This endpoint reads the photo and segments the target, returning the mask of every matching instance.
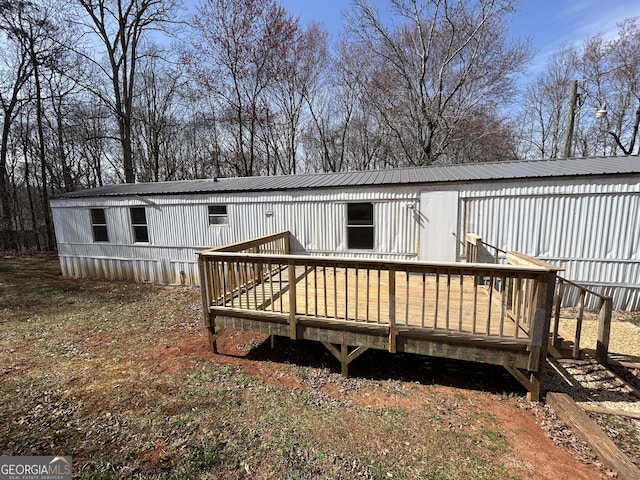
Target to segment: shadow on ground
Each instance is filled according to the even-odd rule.
[[[480,390],[498,394],[515,395],[525,395],[526,391],[504,368],[500,366],[403,353],[394,354],[381,350],[369,349],[349,365],[349,377],[376,380],[394,380],[420,383],[426,385],[434,384],[472,390]],[[269,338],[252,348],[246,355],[246,359],[296,365],[302,367],[327,368],[336,373],[340,373],[340,363],[321,343],[303,340],[294,340],[284,337],[277,337],[276,346],[272,350]]]

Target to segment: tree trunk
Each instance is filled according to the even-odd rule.
[[[35,57],[35,53],[32,49],[33,72],[36,92],[36,120],[38,136],[38,152],[40,159],[42,190],[43,212],[45,222],[46,232],[45,237],[46,249],[50,251],[55,249],[55,236],[53,232],[53,227],[49,205],[47,178],[47,165],[43,121],[43,110],[41,88],[39,73],[38,59]]]
[[[10,123],[5,112],[5,120],[3,123],[2,137],[0,147],[0,205],[2,213],[1,220],[3,233],[4,233],[2,241],[0,245],[4,249],[13,249],[17,248],[16,237],[13,227],[11,201],[9,190],[8,174],[6,168],[6,164],[8,149],[8,143],[10,127]]]

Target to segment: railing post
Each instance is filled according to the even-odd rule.
[[[395,353],[397,349],[396,340],[397,335],[396,326],[396,305],[395,266],[390,266],[388,271],[389,277],[389,326],[389,352]]]
[[[290,245],[290,239],[291,235],[289,231],[287,231],[283,238],[284,246],[284,253],[288,255],[288,253],[289,255],[291,250]]]
[[[295,263],[294,261],[288,261],[288,272],[289,294],[289,335],[292,340],[297,340],[297,322],[296,311],[297,307],[296,296],[296,286]]]
[[[530,387],[528,397],[529,401],[538,401],[540,392],[540,383],[546,360],[549,339],[551,312],[552,307],[556,281],[556,270],[550,270],[537,276],[535,283],[535,295],[532,307],[530,334],[530,347],[529,360],[527,369],[531,372],[530,383]]]
[[[557,344],[559,324],[563,297],[564,296],[565,284],[563,279],[559,277],[558,282],[555,305],[554,318],[554,324],[552,338],[552,345],[557,349]]]
[[[598,324],[598,333],[596,351],[596,360],[605,366],[608,362],[608,355],[610,332],[612,313],[612,297],[607,297],[603,299],[602,306],[599,313]]]
[[[202,255],[198,255],[198,263],[203,314],[204,323],[208,330],[209,343],[213,353],[217,353],[217,349],[216,338],[223,332],[221,331],[216,334],[215,329],[215,323],[213,320],[210,310],[212,299],[215,293],[212,289],[212,284],[210,275],[211,269],[210,261]]]
[[[473,234],[466,234],[466,244],[467,250],[466,254],[466,259],[468,263],[478,263],[479,250],[482,243],[482,240],[480,236]]]
[[[573,358],[578,359],[580,355],[580,347],[581,333],[584,315],[585,298],[586,294],[585,289],[580,289],[579,306],[578,319],[577,317],[573,351]]]
[[[211,304],[211,299],[209,290],[208,285],[209,287],[208,275],[207,273],[208,269],[205,265],[206,261],[202,255],[199,255],[198,260],[198,265],[200,281],[200,286],[203,314],[204,325],[208,327],[210,326],[210,314],[209,307]]]

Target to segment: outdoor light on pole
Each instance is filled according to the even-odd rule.
[[[572,154],[573,135],[576,115],[581,111],[576,111],[579,94],[577,93],[578,85],[578,80],[572,80],[569,101],[569,111],[567,132],[564,150],[564,158],[569,158]],[[606,104],[604,104],[595,112],[595,119],[601,119],[607,116]]]

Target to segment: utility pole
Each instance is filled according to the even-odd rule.
[[[578,94],[577,95],[578,81],[576,80],[572,80],[569,101],[569,107],[568,120],[567,131],[564,150],[564,158],[569,158],[571,155],[575,117]]]

